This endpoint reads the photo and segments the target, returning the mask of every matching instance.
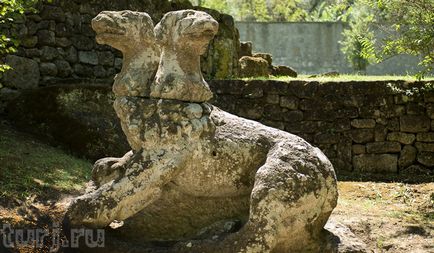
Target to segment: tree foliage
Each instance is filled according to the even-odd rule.
[[[201,6],[218,10],[224,13],[227,13],[235,17],[236,20],[241,21],[301,21],[306,19],[307,13],[304,8],[305,0],[230,0],[198,0],[192,2],[200,6]]]
[[[8,34],[6,28],[12,26],[15,19],[19,18],[27,11],[35,11],[32,7],[36,4],[37,0],[0,0],[0,5],[0,56],[8,54],[14,53],[19,44],[18,40],[15,38],[14,34]],[[10,67],[0,62],[0,73],[5,71],[9,69]]]
[[[416,75],[419,79],[430,73],[434,67],[434,0],[357,0],[349,9],[349,29],[344,31],[343,50],[349,60],[357,70],[363,70],[370,63],[378,63],[395,55],[404,54],[418,56],[420,60],[421,71]],[[354,64],[355,59],[359,62]]]

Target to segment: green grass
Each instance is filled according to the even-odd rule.
[[[406,76],[394,76],[390,75],[378,76],[356,75],[350,75],[342,74],[337,76],[323,76],[311,77],[311,75],[299,75],[298,77],[294,78],[287,76],[278,76],[262,77],[246,78],[242,78],[242,80],[266,80],[289,81],[293,81],[297,80],[310,81],[326,82],[337,81],[388,81],[395,80],[414,81],[418,80],[413,76],[408,75]],[[428,77],[422,80],[425,81],[434,81],[434,77]]]
[[[84,184],[90,178],[91,168],[90,162],[76,158],[60,150],[42,143],[34,138],[25,134],[18,133],[10,128],[0,124],[0,195],[2,202],[12,199],[17,199],[21,200],[30,196],[35,196],[44,199],[52,198],[62,193],[71,193],[76,192],[82,188]]]

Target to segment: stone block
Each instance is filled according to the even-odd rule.
[[[406,168],[411,165],[415,163],[416,159],[417,151],[413,146],[409,145],[405,145],[401,151],[399,158],[398,163],[400,169]]]
[[[420,152],[426,151],[430,152],[434,152],[434,143],[429,143],[417,142],[416,141],[415,146],[418,150]]]
[[[56,42],[55,34],[53,31],[45,30],[40,30],[37,32],[38,44],[38,45],[43,46],[55,46]]]
[[[417,161],[423,165],[429,167],[434,167],[434,152],[419,152],[417,156]]]
[[[115,58],[113,53],[109,51],[99,51],[98,53],[97,51],[98,59],[99,64],[100,64],[104,66],[114,66],[114,60]]]
[[[18,89],[26,89],[35,88],[39,85],[40,74],[39,67],[37,62],[31,59],[26,58],[13,55],[7,55],[5,58],[5,63],[12,67],[12,69],[4,73],[3,80],[5,86]]]
[[[37,45],[38,41],[38,37],[36,36],[25,36],[25,37],[21,39],[20,44],[21,45],[26,48],[33,48]]]
[[[73,47],[72,46],[68,48],[65,51],[66,55],[65,56],[65,60],[66,60],[70,63],[76,63],[78,60],[78,54],[77,50]]]
[[[339,133],[321,133],[316,135],[315,134],[314,141],[317,144],[335,144],[339,143],[342,137]]]
[[[389,131],[396,132],[400,131],[400,119],[396,117],[397,118],[391,118],[387,120],[386,126]]]
[[[96,52],[92,51],[79,51],[78,54],[78,58],[81,63],[83,63],[93,65],[98,65],[98,56]]]
[[[56,48],[47,46],[44,46],[41,51],[41,60],[44,61],[52,61],[58,57],[59,56],[59,52]]]
[[[399,153],[401,150],[401,144],[398,142],[374,142],[372,143],[368,143],[366,146],[367,153],[374,153],[378,154],[385,153]]]
[[[280,100],[280,98],[278,94],[267,94],[265,99],[267,103],[272,104],[279,104]]]
[[[418,103],[409,103],[407,104],[407,108],[406,110],[408,115],[421,115],[425,114],[425,107],[422,105]]]
[[[303,120],[303,112],[301,111],[296,110],[294,111],[287,111],[282,113],[283,121],[288,122],[298,122]]]
[[[299,100],[298,98],[290,96],[283,96],[281,97],[280,98],[280,106],[288,109],[295,110],[298,108]]]
[[[429,132],[427,133],[418,133],[417,136],[417,141],[422,142],[434,142],[434,132]]]
[[[98,65],[93,68],[94,74],[95,77],[99,78],[103,78],[107,76],[107,72],[103,66],[99,65]]]
[[[366,153],[366,149],[365,145],[355,144],[356,145],[352,145],[352,153],[355,155],[362,154]]]
[[[56,6],[48,5],[44,5],[44,6],[40,14],[41,18],[45,20],[54,20],[60,22],[64,22],[66,18],[65,14],[62,8]]]
[[[91,50],[94,48],[95,42],[94,40],[93,40],[89,37],[81,35],[79,35],[72,37],[71,40],[74,46],[79,50]]]
[[[58,72],[58,76],[63,77],[69,77],[72,73],[72,68],[68,62],[64,60],[56,60],[55,63],[57,67]]]
[[[375,120],[373,119],[355,119],[351,121],[351,126],[355,128],[374,128],[376,124]]]
[[[431,129],[431,124],[430,119],[426,116],[411,115],[408,115],[400,117],[400,128],[401,132],[407,132],[414,133],[423,132],[427,132]]]
[[[397,142],[408,145],[413,143],[415,141],[416,137],[414,134],[411,134],[399,132],[392,132],[387,135],[387,139],[388,141]]]
[[[68,47],[72,45],[72,43],[68,38],[64,37],[57,37],[56,40],[56,45],[60,47],[64,47],[62,48]]]
[[[386,140],[387,132],[388,132],[386,127],[380,124],[377,124],[375,127],[374,132],[375,138],[373,139],[377,142],[384,141]]]
[[[57,67],[54,63],[45,63],[45,62],[40,64],[40,71],[42,75],[55,76],[56,76],[58,72]]]
[[[276,105],[265,105],[264,108],[264,119],[275,120],[282,120],[282,110],[280,106]]]
[[[365,143],[372,142],[374,139],[374,130],[372,129],[354,129],[350,131],[350,138],[356,143]]]
[[[353,156],[353,167],[355,171],[364,172],[368,172],[379,173],[383,172],[388,173],[398,173],[398,156],[390,154],[362,154],[360,155]]]
[[[80,64],[74,64],[73,69],[75,74],[79,76],[80,77],[91,77],[93,74],[93,68],[89,66]]]

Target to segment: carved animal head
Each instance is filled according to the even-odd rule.
[[[147,46],[152,43],[155,43],[154,25],[152,19],[147,13],[126,10],[122,11],[104,11],[97,15],[92,21],[92,27],[96,33],[96,41],[101,44],[106,44],[124,52],[132,48],[142,48]]]
[[[219,23],[205,12],[192,10],[180,10],[182,11],[167,12],[155,28],[155,33],[157,37],[157,42],[162,47],[168,47],[177,50],[195,52],[200,55],[205,53],[210,40],[214,37],[218,30]]]

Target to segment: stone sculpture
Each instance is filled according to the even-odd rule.
[[[149,94],[126,93],[118,94],[115,107],[133,150],[120,159],[110,158],[97,161],[94,170],[93,184],[87,189],[87,193],[75,199],[67,211],[65,221],[72,226],[105,227],[115,221],[123,221],[124,225],[117,229],[122,239],[144,243],[154,241],[176,241],[166,250],[172,252],[317,252],[323,251],[324,227],[337,202],[336,178],[332,165],[323,153],[299,137],[225,112],[207,102],[212,95],[201,75],[198,59],[217,30],[217,24],[208,14],[198,11],[186,10],[167,13],[155,28],[156,40],[162,51],[159,68]],[[94,19],[98,36],[105,30],[99,20],[110,17],[109,28],[113,24],[123,24],[123,14],[103,12]],[[119,48],[127,48],[132,39],[111,41],[98,39]],[[137,26],[138,19],[126,19],[130,24],[123,27]],[[130,79],[141,79],[133,74]],[[123,57],[135,57],[125,53]],[[138,90],[127,87],[122,90]],[[146,34],[153,34],[149,31],[141,31]],[[146,92],[146,87],[139,86]]]

